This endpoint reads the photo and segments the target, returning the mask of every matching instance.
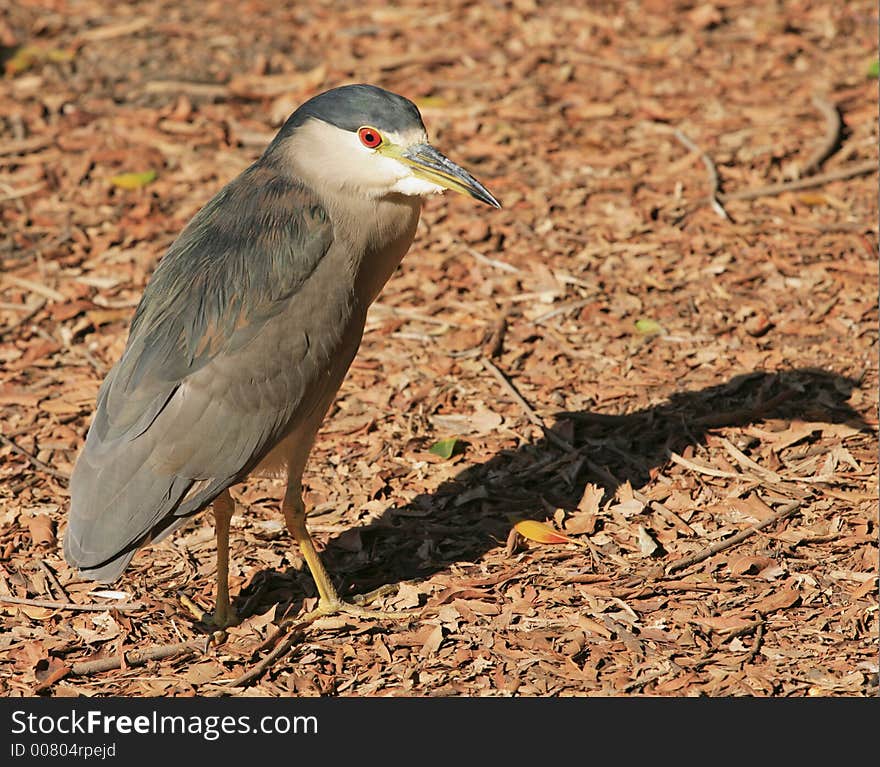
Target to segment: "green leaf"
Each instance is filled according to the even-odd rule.
[[[49,49],[45,54],[48,61],[55,63],[60,63],[72,61],[75,57],[75,53],[71,50],[65,49]]]
[[[4,67],[7,75],[14,76],[24,72],[33,66],[41,58],[41,50],[34,46],[22,46],[15,49],[10,56],[5,62]]]
[[[110,178],[110,183],[119,188],[130,190],[142,188],[156,179],[157,173],[154,169],[142,172],[132,172],[119,174]]]
[[[430,446],[429,451],[430,452],[447,460],[453,456],[459,443],[458,438],[453,437],[447,439],[441,440]]]
[[[638,332],[644,335],[655,335],[665,333],[665,330],[657,321],[650,319],[643,318],[635,321],[635,327]]]
[[[869,66],[867,72],[868,77],[876,79],[876,78],[880,77],[880,60],[874,60]]]

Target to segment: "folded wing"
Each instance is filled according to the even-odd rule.
[[[308,335],[308,318],[316,298],[299,300],[332,245],[332,229],[324,210],[309,191],[260,161],[228,185],[197,214],[160,262],[134,316],[125,353],[102,385],[87,440],[71,479],[71,507],[64,545],[66,560],[93,579],[108,582],[120,576],[137,547],[165,532],[209,503],[219,492],[246,474],[278,441],[311,387],[319,366]]]

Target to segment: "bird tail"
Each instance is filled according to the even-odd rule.
[[[89,579],[102,584],[110,584],[119,578],[131,561],[136,549],[126,552],[102,565],[90,568],[75,565],[75,556],[71,551],[71,543],[72,537],[68,534],[64,540],[64,554],[67,562],[77,567],[80,574]]]
[[[87,444],[78,460],[70,482],[71,501],[67,529],[64,540],[65,560],[89,579],[109,584],[122,574],[137,549],[153,537],[155,528],[171,515],[193,481],[177,476],[163,476],[151,470],[144,457],[126,451],[123,458],[118,451],[95,456]]]

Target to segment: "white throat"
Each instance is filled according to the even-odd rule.
[[[444,191],[440,186],[415,176],[411,168],[398,160],[383,155],[362,145],[357,135],[313,118],[300,126],[288,142],[287,154],[295,172],[317,191],[334,187],[335,191],[374,199],[393,194],[421,197],[438,194]],[[389,136],[388,138],[405,146],[411,143],[419,143],[425,140],[424,136]]]

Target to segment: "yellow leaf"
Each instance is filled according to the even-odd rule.
[[[119,188],[130,190],[142,188],[157,178],[157,173],[154,169],[142,172],[132,172],[119,174],[110,178],[110,183]]]
[[[39,48],[32,46],[23,46],[14,50],[11,56],[5,62],[4,67],[8,75],[13,76],[24,72],[40,59],[42,53]]]
[[[515,524],[514,527],[519,534],[528,539],[540,543],[549,544],[572,543],[582,546],[585,544],[558,531],[543,523],[531,520],[524,520]]]
[[[418,98],[415,102],[420,109],[441,109],[448,106],[448,101],[442,97],[438,97],[426,96],[427,97]]]
[[[798,200],[809,207],[816,207],[830,204],[827,198],[823,193],[809,192],[798,194]]]
[[[61,63],[71,61],[75,58],[75,54],[72,50],[64,49],[51,49],[46,52],[46,57],[50,62],[57,63]]]

